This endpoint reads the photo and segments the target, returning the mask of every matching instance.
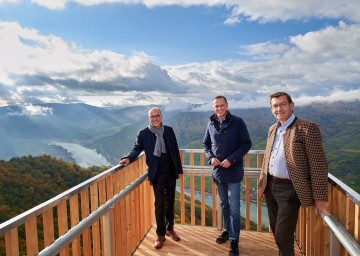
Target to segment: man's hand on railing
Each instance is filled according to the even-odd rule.
[[[119,164],[121,165],[121,164],[125,166],[127,166],[130,162],[131,161],[127,158],[124,158],[120,160]]]
[[[315,200],[315,211],[316,217],[319,213],[319,211],[323,212],[325,215],[329,216],[331,215],[330,206],[328,202],[329,201],[321,200]]]

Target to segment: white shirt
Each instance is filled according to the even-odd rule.
[[[286,165],[286,161],[284,153],[283,137],[285,133],[288,126],[293,122],[295,118],[295,117],[294,113],[282,126],[280,122],[277,122],[278,128],[277,126],[276,134],[273,145],[269,163],[269,171],[270,175],[281,178],[286,179],[290,179],[289,176],[288,170]]]

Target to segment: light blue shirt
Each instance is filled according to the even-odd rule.
[[[276,134],[273,145],[269,163],[269,173],[273,176],[285,179],[290,179],[289,176],[288,170],[286,165],[286,161],[284,152],[283,137],[285,133],[288,126],[293,122],[295,118],[295,117],[294,113],[282,126],[280,122],[277,123],[278,127],[277,126]]]

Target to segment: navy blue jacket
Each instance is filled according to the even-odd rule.
[[[140,131],[139,131],[134,145],[131,151],[121,159],[128,158],[132,163],[139,155],[144,150],[146,158],[146,163],[148,167],[148,177],[151,184],[153,184],[158,167],[159,157],[153,155],[154,150],[156,141],[156,136],[148,127]],[[169,126],[164,125],[164,140],[167,147],[168,153],[173,161],[175,170],[176,178],[178,178],[183,172],[182,166],[180,158],[179,150],[175,134],[172,128]]]
[[[212,158],[216,158],[220,161],[227,159],[231,164],[229,168],[224,168],[220,166],[213,166],[213,179],[218,183],[230,183],[241,182],[244,176],[243,161],[243,157],[250,149],[252,144],[250,138],[245,122],[239,117],[232,115],[228,112],[220,128],[219,122],[217,117],[215,114],[211,116],[206,129],[203,144],[206,157],[210,163]]]

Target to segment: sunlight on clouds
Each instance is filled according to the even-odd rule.
[[[257,21],[261,23],[265,23],[275,21],[282,21],[306,19],[312,17],[325,18],[323,17],[337,18],[348,17],[352,20],[356,21],[360,21],[360,17],[359,13],[360,3],[359,1],[353,1],[349,0],[345,1],[331,0],[319,0],[315,1],[311,0],[294,1],[274,0],[247,0],[245,1],[235,1],[227,4],[232,7],[230,15],[224,23],[227,24],[235,24],[241,22],[241,20],[245,19],[249,21]]]
[[[60,10],[65,8],[67,2],[70,2],[70,0],[31,0],[32,3],[37,4],[44,7],[54,10]]]
[[[307,105],[311,103],[325,103],[341,101],[350,101],[354,100],[354,95],[357,96],[357,100],[355,97],[356,101],[360,99],[360,89],[350,90],[347,91],[338,89],[334,89],[327,95],[308,96],[303,94],[299,96],[294,99],[295,104],[302,105]]]
[[[20,74],[28,73],[31,74],[39,72],[39,71],[48,73],[62,71],[72,71],[78,67],[79,61],[73,62],[74,58],[78,60],[80,56],[75,53],[76,49],[59,38],[54,36],[44,36],[34,29],[29,29],[21,27],[19,23],[15,22],[0,22],[0,31],[1,35],[0,39],[2,47],[0,49],[0,55],[6,57],[0,59],[0,66],[5,67],[8,72]]]
[[[31,104],[24,106],[23,113],[25,115],[52,115],[52,108],[47,107],[35,106]]]
[[[329,26],[320,30],[294,36],[282,43],[267,42],[240,46],[239,57],[247,56],[246,61],[242,58],[223,61],[214,61],[173,66],[160,66],[156,64],[156,58],[143,52],[136,52],[129,56],[109,50],[92,50],[84,49],[55,35],[45,35],[34,29],[22,27],[18,22],[0,22],[0,84],[8,89],[9,98],[0,98],[0,104],[32,102],[33,104],[41,102],[81,102],[98,106],[107,106],[120,105],[124,106],[145,105],[160,102],[173,109],[195,105],[205,109],[214,95],[223,94],[228,95],[233,107],[249,107],[268,106],[268,96],[276,91],[286,91],[295,96],[300,96],[298,104],[308,104],[310,100],[323,101],[339,99],[350,100],[359,99],[360,63],[360,25],[341,21],[338,26]],[[29,105],[27,114],[46,113],[47,110],[38,110]]]
[[[3,4],[10,3],[14,4],[20,2],[20,0],[0,0],[0,5]]]
[[[360,56],[360,47],[353,47],[356,45],[360,45],[360,28],[359,24],[349,25],[342,21],[340,22],[338,27],[329,26],[319,31],[311,32],[307,33],[304,35],[298,35],[291,38],[290,41],[297,47],[305,53],[312,54],[319,54],[327,57],[348,56],[355,55]]]
[[[265,43],[261,43],[249,45],[244,45],[240,46],[240,49],[239,54],[243,55],[256,56],[257,59],[264,58],[268,58],[275,57],[279,55],[281,55],[290,49],[290,46],[287,45],[282,43],[278,44],[276,44],[269,42],[263,42]]]
[[[323,99],[334,97],[328,93],[341,85],[344,100],[354,100],[359,99],[360,95],[355,93],[354,89],[359,87],[360,75],[358,71],[360,67],[360,53],[358,47],[360,43],[360,25],[348,25],[341,21],[338,27],[330,27],[302,35],[298,35],[289,39],[289,44],[276,44],[269,42],[251,45],[242,46],[242,55],[248,54],[251,58],[246,61],[241,60],[201,63],[166,67],[171,77],[176,80],[181,80],[190,87],[197,88],[204,88],[214,94],[227,94],[238,93],[238,95],[253,96],[241,101],[243,105],[254,106],[252,102],[259,95],[269,95],[277,91],[286,91],[294,95],[309,94],[309,99],[316,99],[313,95],[322,95]]]
[[[106,4],[130,4],[128,5],[142,4],[149,8],[177,5],[182,7],[199,6],[223,6],[229,9],[230,13],[223,24],[231,25],[239,23],[244,19],[251,21],[257,21],[263,23],[275,21],[286,21],[295,19],[299,20],[313,17],[324,18],[322,17],[338,18],[347,17],[351,20],[356,21],[360,21],[360,2],[349,0],[340,1],[336,0],[319,0],[315,1],[311,0],[294,1],[274,0],[247,0],[243,1],[235,0],[229,0],[227,1],[221,0],[145,0],[31,0],[32,3],[53,10],[61,10],[65,9],[67,4],[71,2],[87,6]],[[0,4],[7,3],[16,3],[20,1],[12,0],[0,0]]]
[[[41,116],[52,115],[53,113],[52,114],[53,109],[48,107],[37,106],[32,104],[26,104],[18,107],[22,108],[21,109],[21,112],[8,112],[7,115],[14,116]]]
[[[136,52],[132,56],[128,57],[112,51],[104,50],[95,50],[91,51],[82,49],[71,43],[69,43],[58,37],[51,35],[42,35],[36,30],[21,27],[17,22],[0,22],[0,40],[2,47],[0,49],[0,55],[5,57],[0,59],[1,81],[7,85],[21,85],[32,86],[50,84],[61,89],[71,89],[85,92],[86,90],[95,91],[139,90],[150,91],[156,90],[171,91],[175,92],[183,90],[182,86],[172,81],[167,72],[159,66],[152,63],[154,58],[143,52]]]

